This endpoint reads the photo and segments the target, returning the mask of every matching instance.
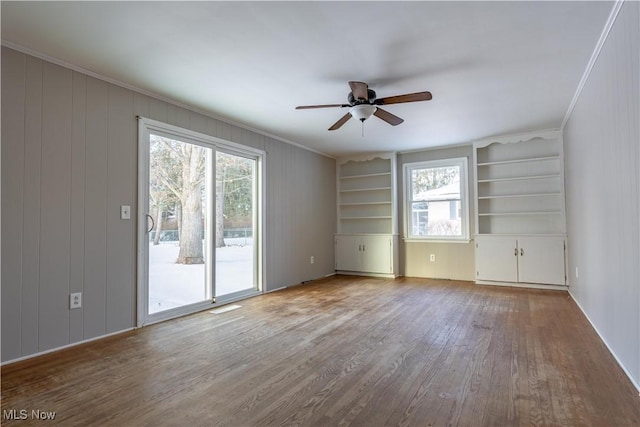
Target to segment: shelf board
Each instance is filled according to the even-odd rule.
[[[369,188],[349,189],[344,189],[340,190],[340,193],[359,192],[374,191],[387,190],[391,190],[391,187],[378,187],[376,188]]]
[[[362,220],[381,219],[392,219],[392,217],[390,216],[360,216],[356,217],[340,217],[340,220]]]
[[[555,156],[534,157],[530,158],[518,159],[500,161],[496,161],[477,163],[477,166],[487,166],[507,164],[512,164],[532,162],[552,160],[560,159],[560,155],[553,155]]]
[[[390,201],[380,201],[376,202],[356,202],[344,203],[340,203],[339,206],[357,206],[378,205],[390,205],[393,203]]]
[[[527,237],[531,236],[546,237],[566,237],[566,233],[537,233],[527,232],[519,233],[509,232],[491,233],[481,232],[474,235],[479,236],[518,236]]]
[[[485,196],[479,196],[477,200],[497,199],[504,198],[521,198],[534,197],[557,196],[561,196],[561,192],[551,192],[547,193],[542,193],[520,194],[499,195]]]
[[[522,176],[504,178],[482,179],[477,180],[478,183],[484,183],[497,182],[508,181],[531,180],[539,179],[558,178],[560,177],[560,174],[551,174],[547,175]]]
[[[382,172],[380,173],[364,174],[356,175],[340,176],[340,179],[345,179],[364,178],[382,176],[390,176],[392,172]]]
[[[517,216],[538,215],[558,215],[562,214],[562,211],[531,211],[527,212],[521,211],[523,212],[504,212],[482,213],[478,213],[478,216]]]

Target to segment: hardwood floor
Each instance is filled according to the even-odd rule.
[[[33,410],[56,412],[55,421],[61,425],[236,426],[297,425],[330,426],[445,426],[579,425],[608,426],[640,425],[640,397],[574,303],[565,292],[476,286],[470,283],[416,279],[391,280],[341,276],[241,301],[242,308],[219,315],[205,312],[2,367],[2,425],[43,424],[31,418]],[[19,418],[22,409],[28,413],[27,421],[9,420],[12,414]]]

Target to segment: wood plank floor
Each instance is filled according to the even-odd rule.
[[[2,367],[2,425],[43,425],[31,418],[32,410],[53,411],[59,425],[238,426],[299,425],[310,426],[510,426],[514,425],[601,426],[640,425],[640,397],[566,292],[476,286],[467,282],[408,279],[391,280],[340,276],[242,301],[242,308],[218,315],[205,312]],[[28,411],[29,420],[19,421],[6,419],[9,410]]]

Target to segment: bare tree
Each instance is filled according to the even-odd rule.
[[[202,147],[152,135],[151,139],[152,167],[152,186],[156,184],[156,202],[157,206],[165,209],[171,203],[175,203],[168,194],[170,194],[179,200],[179,220],[179,254],[176,262],[182,264],[200,264],[204,262],[202,242],[203,234],[203,209],[202,202],[203,194],[202,190],[205,174],[205,153]]]
[[[203,225],[202,186],[204,178],[205,157],[203,147],[188,144],[183,144],[180,150],[181,154],[180,158],[182,165],[182,192],[179,197],[182,205],[182,223],[180,239],[180,248],[177,263],[184,264],[199,264],[204,263],[202,240],[203,236]]]
[[[219,152],[216,159],[216,247],[225,247],[224,236],[224,230],[230,226],[235,227],[241,226],[250,227],[252,222],[253,202],[253,169],[254,161],[246,158]]]
[[[225,225],[224,227],[225,197],[225,179],[227,166],[225,162],[220,162],[220,156],[217,157],[216,172],[216,234],[215,247],[220,248],[226,246],[224,239],[224,233]]]

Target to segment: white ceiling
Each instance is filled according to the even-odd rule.
[[[608,2],[158,2],[2,2],[2,39],[4,44],[55,59],[230,120],[334,156],[366,151],[407,150],[461,143],[494,135],[560,127],[614,3]],[[434,100],[384,107],[406,121],[395,128],[374,117],[364,123],[364,138],[360,123],[354,118],[337,131],[326,130],[346,113],[346,109],[294,110],[297,105],[345,103],[349,80],[365,81],[381,97],[429,90]]]

